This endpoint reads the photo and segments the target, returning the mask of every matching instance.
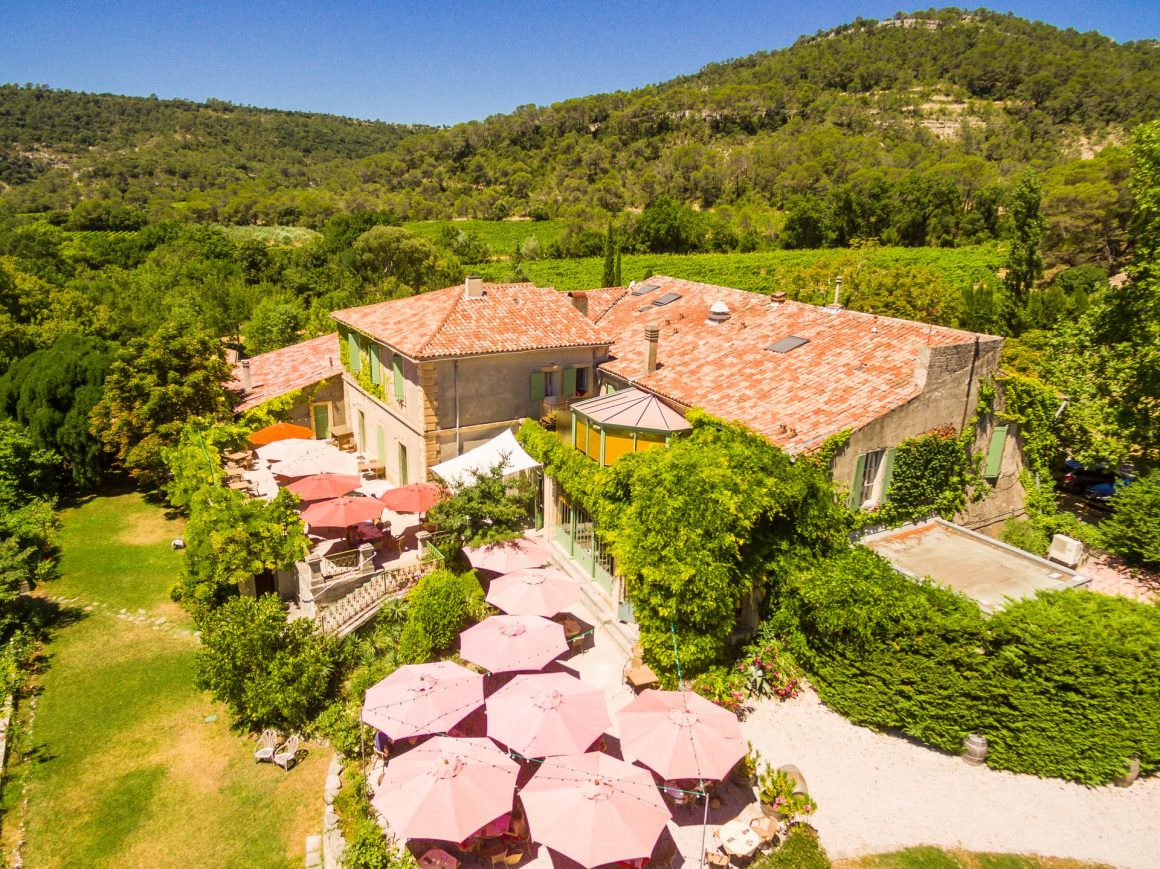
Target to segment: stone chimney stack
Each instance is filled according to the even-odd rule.
[[[244,391],[249,393],[252,389],[252,377],[250,360],[246,359],[241,361],[241,379]]]
[[[647,356],[646,361],[645,374],[655,371],[657,367],[657,354],[659,338],[659,327],[645,327],[645,336],[647,343]]]
[[[464,291],[464,297],[468,299],[477,298],[483,298],[485,294],[483,286],[483,278],[476,276],[468,276],[465,278]]]
[[[571,291],[566,294],[574,307],[582,314],[588,316],[588,299],[586,293],[581,291]]]

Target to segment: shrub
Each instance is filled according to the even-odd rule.
[[[1135,482],[1117,491],[1113,498],[1115,513],[1100,525],[1100,534],[1104,547],[1122,557],[1131,564],[1160,569],[1160,468],[1142,477]]]
[[[312,622],[302,619],[289,622],[278,598],[271,594],[260,598],[234,597],[206,617],[202,630],[202,647],[197,656],[197,684],[228,706],[237,724],[255,730],[266,727],[300,730],[315,718],[330,694],[337,671],[339,648],[334,640],[318,633]]]
[[[753,862],[751,869],[829,869],[832,864],[820,843],[816,832],[810,827],[798,824],[790,829],[779,848],[768,855],[760,857]]]
[[[745,677],[742,672],[728,667],[715,667],[707,670],[693,679],[690,686],[692,690],[714,703],[738,715],[743,714],[747,693]]]
[[[959,751],[962,739],[975,725],[972,697],[983,689],[981,678],[984,620],[976,603],[930,583],[917,583],[896,573],[888,562],[865,548],[860,547],[787,576],[780,585],[774,621],[797,660],[806,667],[822,700],[854,722],[880,729],[897,729],[945,750]]]
[[[1120,598],[1073,590],[1041,593],[1036,598],[1015,602],[990,618],[987,720],[982,730],[989,742],[989,765],[1043,776],[1058,776],[1090,784],[1104,783],[1123,772],[1130,756],[1139,755],[1144,774],[1160,767],[1160,684],[1155,677],[1160,656],[1160,608]]]
[[[762,698],[775,696],[781,699],[791,699],[801,692],[801,671],[791,656],[768,630],[761,630],[758,641],[746,648],[736,668],[744,675],[746,689],[750,696]]]
[[[424,576],[410,593],[407,617],[399,639],[398,654],[401,663],[423,663],[435,655],[452,649],[460,631],[472,621],[482,616],[487,609],[482,590],[473,571],[458,575],[447,569],[440,569]]]
[[[1038,556],[1042,557],[1047,554],[1050,544],[1048,536],[1035,522],[1025,519],[1009,519],[1004,524],[1001,539],[1006,543]]]

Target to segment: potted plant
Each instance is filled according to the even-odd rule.
[[[784,769],[775,769],[766,765],[759,775],[758,784],[758,796],[764,813],[770,817],[775,816],[790,823],[794,822],[801,816],[809,815],[816,810],[816,803],[803,791],[797,791],[799,784],[796,778]]]
[[[731,782],[741,787],[753,787],[756,783],[761,757],[760,752],[753,747],[749,741],[747,753],[735,764],[730,773]]]

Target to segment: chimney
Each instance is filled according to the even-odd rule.
[[[842,276],[837,276],[835,284],[833,303],[827,306],[827,309],[834,312],[838,312],[844,309],[844,307],[840,302],[840,295],[842,280]]]
[[[784,304],[787,300],[787,293],[784,291],[777,291],[771,294],[771,302],[774,304]]]
[[[582,314],[587,316],[588,312],[588,299],[586,293],[581,291],[571,291],[566,294],[574,307]]]
[[[731,312],[727,304],[723,301],[716,301],[710,306],[706,324],[716,325],[724,322],[729,319]]]
[[[241,361],[241,379],[244,391],[249,393],[252,389],[252,380],[250,360],[246,359]]]
[[[645,336],[647,343],[647,354],[645,374],[650,373],[655,371],[657,367],[657,353],[659,337],[659,327],[645,327]]]
[[[470,299],[475,298],[483,298],[485,295],[482,278],[478,276],[468,276],[465,278],[464,291],[464,298]]]

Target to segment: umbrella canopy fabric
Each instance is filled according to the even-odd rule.
[[[384,733],[393,741],[419,735],[444,732],[458,723],[473,711],[483,705],[483,676],[449,661],[403,666],[367,690],[361,714],[362,721]]]
[[[310,527],[342,528],[349,527],[358,523],[378,519],[382,512],[382,506],[376,499],[359,496],[346,496],[314,503],[301,512],[301,517]]]
[[[582,596],[581,583],[558,570],[543,568],[529,568],[510,573],[493,580],[490,585],[486,600],[505,612],[511,614],[527,614],[551,616],[576,604]]]
[[[437,484],[424,482],[419,482],[392,489],[379,496],[379,499],[384,506],[396,512],[405,513],[425,513],[447,494],[445,490]]]
[[[314,438],[314,433],[310,428],[286,422],[278,422],[255,431],[249,437],[250,442],[256,445],[267,445],[279,441],[290,439],[310,439]]]
[[[498,615],[489,617],[460,634],[460,653],[463,658],[483,667],[492,673],[539,670],[568,649],[562,625],[538,616],[528,615]]]
[[[403,754],[390,758],[371,803],[386,819],[395,833],[403,838],[461,841],[497,817],[512,811],[518,764],[487,739],[435,737]]]
[[[520,538],[516,540],[482,546],[467,547],[462,550],[473,568],[504,574],[524,569],[543,566],[550,560],[551,552],[545,544],[528,538]]]
[[[257,448],[256,452],[258,456],[271,462],[281,462],[302,455],[322,450],[329,445],[323,441],[308,439],[288,439],[274,442]]]
[[[283,477],[296,478],[325,473],[349,475],[358,475],[358,460],[355,456],[341,451],[329,444],[323,443],[319,447],[277,462],[269,468],[275,474]]]
[[[671,816],[649,771],[601,753],[588,753],[547,759],[521,792],[532,839],[589,867],[650,856],[660,834]]]
[[[362,478],[356,475],[351,475],[328,473],[323,473],[304,477],[288,484],[285,488],[296,494],[304,501],[315,501],[339,497],[350,493],[358,488],[363,482]]]
[[[746,752],[747,748],[736,715],[692,692],[650,690],[645,691],[617,713],[624,755],[644,764],[666,779],[722,779]]]
[[[519,675],[486,700],[487,734],[492,738],[525,757],[536,758],[584,752],[611,724],[603,691],[567,673]]]

